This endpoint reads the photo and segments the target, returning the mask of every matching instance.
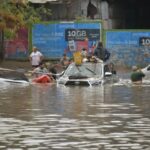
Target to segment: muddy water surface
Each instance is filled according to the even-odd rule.
[[[67,87],[54,84],[41,85],[39,84],[24,85],[20,84],[1,83],[0,90],[0,149],[9,150],[150,150],[150,83],[139,86],[134,86],[129,83],[129,81],[124,79],[118,84],[95,87]]]

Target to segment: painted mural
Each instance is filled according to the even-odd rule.
[[[73,52],[82,50],[84,48],[90,53],[95,49],[96,43],[100,40],[101,32],[101,25],[98,21],[98,23],[93,23],[95,22],[90,23],[86,22],[87,23],[79,22],[62,22],[58,23],[42,24],[37,24],[33,25],[32,32],[32,45],[35,46],[43,53],[46,58],[60,58],[65,52],[68,56],[72,56]]]
[[[111,60],[117,64],[120,65],[130,66],[137,65],[142,66],[146,65],[150,63],[150,31],[134,30],[126,31],[116,30],[114,31],[107,31],[106,34],[106,44],[107,50],[108,48],[111,53]]]
[[[28,56],[28,30],[25,28],[23,28],[19,30],[16,37],[13,39],[9,40],[5,40],[5,58],[15,59],[20,58],[18,59],[23,58],[27,58]]]

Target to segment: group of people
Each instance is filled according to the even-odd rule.
[[[31,55],[30,53],[29,59],[31,63],[33,71],[32,72],[32,76],[34,77],[33,82],[42,83],[47,83],[54,82],[56,79],[56,74],[57,72],[55,68],[51,65],[47,66],[45,62],[44,63],[44,58],[43,54],[39,51],[37,47],[33,47],[32,50]]]
[[[143,79],[145,76],[145,75],[141,70],[139,67],[135,66],[133,66],[132,69],[133,73],[132,71],[130,78],[132,82],[132,83],[137,84],[141,84]],[[96,56],[105,62],[106,61],[109,59],[110,55],[109,51],[107,51],[107,49],[103,47],[102,41],[101,43],[100,41],[97,47],[94,52],[95,57]]]
[[[81,52],[81,54],[83,58],[83,59],[88,57],[90,54],[90,56],[94,56],[105,62],[108,60],[109,60],[110,56],[110,52],[105,48],[104,47],[102,42],[99,42],[97,45],[97,46],[92,54],[90,53],[89,55],[88,53],[86,49],[87,48],[83,48]]]
[[[57,72],[55,68],[54,67],[48,68],[47,67],[44,62],[44,58],[43,54],[39,51],[37,47],[33,47],[32,50],[31,55],[30,53],[29,59],[31,63],[33,70],[33,74],[36,78],[40,77],[44,75],[49,76],[49,82],[53,81],[52,80],[52,79],[56,79],[56,76],[54,74],[58,73]],[[110,55],[111,54],[107,51],[108,50],[104,48],[102,42],[99,42],[97,48],[95,50],[93,55],[104,61],[107,61],[109,59]],[[64,53],[60,60],[60,63],[62,66],[64,70],[71,62],[71,59],[65,54],[67,53]],[[86,49],[84,47],[81,52],[82,57],[84,58],[88,56],[88,53]]]
[[[48,68],[44,62],[43,61],[44,57],[42,53],[36,48],[38,47],[33,47],[32,52],[29,57],[29,59],[31,63],[33,70],[33,75],[38,78],[44,75],[45,75],[49,78],[47,78],[48,81],[46,82],[51,82],[55,80],[56,78],[57,71],[55,67],[53,66],[52,66]],[[110,53],[107,49],[103,47],[103,43],[101,42],[99,42],[97,46],[92,55],[95,56],[105,62],[110,59]],[[132,82],[135,83],[142,83],[142,80],[145,75],[137,66],[133,66],[132,70],[133,70],[130,77]],[[63,67],[64,70],[71,62],[71,59],[64,53],[60,60],[60,63]],[[81,52],[83,59],[88,57],[88,53],[86,49],[84,47]]]

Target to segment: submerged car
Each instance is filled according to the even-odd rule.
[[[27,77],[26,77],[24,73],[17,71],[9,69],[4,68],[0,68],[0,82],[4,82],[17,83],[29,83],[29,81]]]
[[[118,81],[115,70],[114,72],[110,71],[109,66],[109,65],[101,61],[96,61],[98,62],[84,62],[80,65],[76,65],[75,62],[71,63],[68,67],[64,72],[62,76],[57,79],[57,83],[59,84],[68,85],[85,85],[90,86],[97,85],[101,85],[105,83],[116,82]]]
[[[141,69],[141,71],[145,74],[145,78],[150,78],[150,64],[144,68]]]

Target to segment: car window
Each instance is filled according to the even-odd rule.
[[[110,72],[109,66],[107,65],[105,65],[104,68],[104,72]]]
[[[78,75],[79,76],[85,76],[92,77],[98,75],[98,76],[102,74],[102,67],[100,63],[83,63],[82,65],[78,66],[74,65],[76,64],[71,64],[67,69],[65,72],[65,75],[70,76],[74,75],[74,76]]]

